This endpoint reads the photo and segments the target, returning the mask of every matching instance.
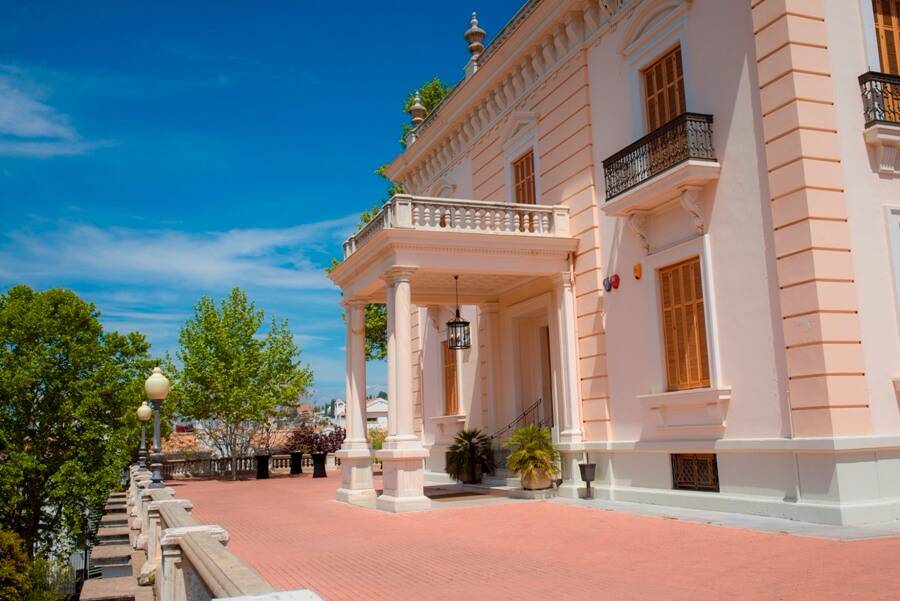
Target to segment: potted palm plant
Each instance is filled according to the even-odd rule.
[[[504,445],[511,450],[510,454],[507,459],[507,468],[519,475],[524,489],[529,490],[542,490],[552,487],[552,477],[559,473],[557,462],[559,458],[559,453],[553,444],[550,429],[545,427],[532,424],[515,429]]]
[[[475,484],[480,482],[483,473],[493,473],[495,467],[493,449],[491,445],[491,439],[479,429],[472,429],[459,431],[446,454],[446,471],[450,476],[467,484]]]

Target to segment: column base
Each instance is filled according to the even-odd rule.
[[[336,500],[347,503],[361,505],[370,504],[376,497],[376,492],[374,488],[371,452],[368,448],[363,449],[341,449],[334,455],[341,460],[341,487],[336,490]]]
[[[583,482],[579,483],[562,481],[564,482],[558,487],[558,496],[560,497],[572,499],[580,499],[585,497],[586,493],[586,486]]]
[[[427,510],[431,508],[431,500],[427,497],[423,495],[418,496],[400,497],[384,494],[376,498],[376,507],[378,510],[396,513]]]
[[[428,455],[428,451],[419,445],[418,448],[386,449],[377,452],[376,456],[383,460],[383,494],[376,499],[376,509],[392,512],[401,512],[425,510],[431,508],[431,500],[424,495],[424,460]]]
[[[558,487],[558,496],[565,498],[577,499],[582,497],[583,492],[586,492],[586,484],[581,478],[579,464],[583,455],[583,451],[579,450],[570,450],[564,447],[560,452],[562,469],[562,474],[563,481]]]

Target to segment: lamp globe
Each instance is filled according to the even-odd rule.
[[[141,405],[137,410],[137,415],[138,419],[142,422],[147,422],[151,418],[152,414],[152,408],[148,405],[146,401],[143,401]]]
[[[166,397],[170,389],[170,381],[163,375],[162,371],[159,367],[155,367],[152,373],[145,382],[145,392],[148,398],[154,401],[163,401]]]

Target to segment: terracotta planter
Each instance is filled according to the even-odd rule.
[[[543,471],[539,471],[529,477],[522,476],[521,479],[522,487],[527,490],[541,490],[550,488],[552,484],[552,480],[549,474]]]

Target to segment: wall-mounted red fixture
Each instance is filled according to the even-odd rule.
[[[610,278],[610,282],[613,289],[618,289],[620,282],[620,278],[618,274],[613,274]]]

